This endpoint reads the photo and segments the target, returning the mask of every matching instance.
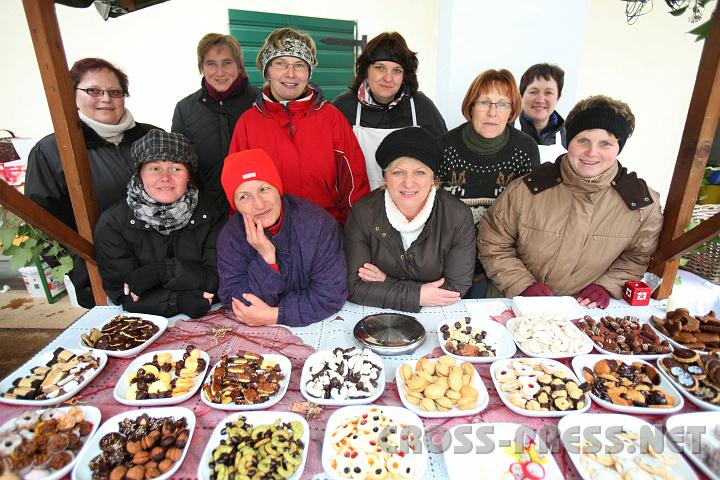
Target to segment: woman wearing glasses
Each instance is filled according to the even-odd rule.
[[[233,129],[240,115],[251,107],[258,93],[258,89],[249,84],[245,70],[243,53],[239,43],[233,36],[210,32],[199,41],[197,48],[198,69],[202,75],[201,88],[179,102],[176,106],[172,121],[172,131],[180,133],[189,138],[198,157],[201,186],[217,203],[228,208],[220,181],[224,158],[227,154]]]
[[[344,224],[353,203],[369,191],[363,155],[350,126],[339,110],[325,100],[321,90],[309,81],[317,64],[315,43],[307,34],[288,28],[280,28],[271,33],[258,53],[256,65],[267,81],[253,108],[244,113],[237,122],[230,145],[230,153],[255,148],[264,149],[276,163],[286,192],[314,202],[330,213],[340,224]]]
[[[474,222],[476,226],[486,210],[511,181],[528,173],[540,164],[539,150],[532,138],[511,126],[521,111],[521,98],[513,75],[506,69],[496,70],[490,69],[478,75],[471,84],[462,103],[462,113],[468,121],[439,138],[442,156],[438,172],[444,188],[472,208]],[[479,298],[484,296],[487,284],[481,265],[477,262],[473,287],[468,293],[467,298]]]
[[[381,141],[392,131],[409,126],[421,126],[437,137],[447,132],[444,120],[432,101],[418,90],[417,70],[418,62],[416,54],[409,49],[404,38],[398,32],[384,32],[369,41],[356,63],[356,75],[348,91],[338,96],[332,103],[343,113],[350,123],[364,153],[370,186],[374,190],[383,184],[382,172],[375,159],[375,153]]]
[[[127,75],[108,61],[98,58],[86,58],[75,62],[70,71],[73,86],[98,204],[101,212],[126,196],[126,186],[133,173],[130,146],[155,126],[136,123],[130,111],[125,108],[125,97],[129,95]],[[55,134],[50,134],[38,142],[29,155],[25,194],[70,227],[76,229],[75,220]],[[84,261],[75,258],[73,271],[69,274],[76,290],[78,302],[85,307],[92,307],[94,303]]]

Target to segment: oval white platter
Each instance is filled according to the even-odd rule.
[[[589,392],[593,401],[604,408],[623,413],[666,415],[680,411],[684,405],[684,399],[661,372],[660,374],[660,382],[659,386],[665,393],[673,398],[675,402],[675,406],[668,408],[659,408],[628,406],[618,405],[600,398],[591,391]],[[587,366],[591,371],[597,362],[610,359],[619,360],[627,364],[638,362],[648,365],[657,370],[659,368],[645,361],[632,356],[591,354],[593,355],[583,355],[573,358],[572,363],[573,369],[577,377],[584,380],[583,368]]]
[[[701,451],[695,451],[694,448],[700,445],[687,445],[684,440],[684,433],[692,434],[687,427],[705,431],[704,435],[708,435],[713,436],[712,430],[716,429],[720,423],[720,412],[692,412],[694,413],[678,414],[670,416],[666,419],[666,436],[683,450],[683,453],[709,478],[713,480],[720,480],[720,472],[714,471],[704,462],[700,456]],[[720,449],[720,440],[715,436],[714,447]]]
[[[254,427],[262,425],[271,425],[278,419],[282,422],[286,422],[297,421],[302,423],[304,428],[303,436],[301,440],[304,445],[301,464],[298,468],[287,480],[295,480],[299,479],[304,470],[310,446],[309,426],[306,420],[300,415],[291,412],[271,411],[251,411],[249,412],[237,412],[230,415],[221,420],[212,433],[204,450],[199,462],[197,474],[199,479],[206,480],[210,480],[211,470],[208,464],[212,458],[212,452],[220,443],[220,441],[226,436],[221,433],[228,422],[233,422],[240,417],[245,417],[247,423]]]
[[[648,361],[655,360],[668,354],[663,353],[658,354],[632,354],[633,357]],[[596,343],[588,336],[594,347],[597,351],[603,354],[610,355],[618,355],[618,353],[607,350],[601,347]],[[657,335],[660,340],[666,340],[666,338],[650,325],[649,321],[640,319],[641,326],[647,323]],[[674,347],[671,342],[671,347],[675,348]],[[593,318],[597,321],[599,319]]]
[[[55,471],[43,478],[46,480],[58,480],[66,476],[72,469],[78,460],[83,454],[100,425],[101,419],[101,412],[97,407],[82,405],[77,407],[81,409],[85,420],[91,422],[93,426],[91,432],[86,438],[85,443],[78,452],[70,463],[61,469]],[[0,428],[0,433],[15,427],[15,422],[18,417],[14,417],[3,424]],[[60,407],[55,410],[66,411],[72,407]],[[37,411],[39,412],[45,411],[44,409]]]
[[[438,411],[432,412],[423,410],[409,402],[404,387],[404,381],[401,375],[402,363],[396,370],[396,383],[398,392],[404,406],[409,410],[420,417],[433,418],[447,418],[474,415],[484,410],[489,405],[489,395],[482,379],[477,370],[473,367],[473,376],[471,384],[478,393],[477,403],[474,409],[462,410],[454,406],[451,411]],[[414,363],[404,362],[409,366],[414,369]],[[437,359],[427,359],[435,362]]]
[[[120,314],[115,314],[109,317],[98,329],[102,329],[105,324],[110,322],[114,318],[120,315],[128,317],[136,317],[141,318],[153,323],[158,327],[158,331],[151,337],[143,343],[129,350],[108,350],[100,349],[86,345],[82,338],[79,339],[79,345],[83,348],[105,353],[108,357],[125,358],[136,356],[145,349],[164,333],[168,326],[168,320],[164,317],[153,315],[138,313],[121,312]]]
[[[40,400],[16,399],[0,397],[0,403],[4,403],[14,405],[25,405],[37,407],[57,405],[73,397],[78,393],[101,372],[107,363],[107,357],[102,351],[83,349],[66,349],[76,355],[80,355],[89,352],[98,360],[98,368],[90,371],[86,372],[79,384],[76,388],[52,399]],[[5,392],[12,388],[12,382],[17,378],[29,375],[34,368],[40,366],[44,366],[53,359],[53,352],[47,352],[36,355],[17,370],[5,378],[0,384],[0,392]]]
[[[206,363],[204,370],[200,372],[197,376],[193,378],[194,386],[185,394],[175,397],[152,399],[134,400],[130,400],[125,397],[130,386],[128,381],[131,375],[146,363],[150,363],[155,355],[166,352],[172,354],[172,361],[176,362],[182,359],[184,354],[188,351],[184,349],[178,349],[176,350],[164,350],[148,352],[136,358],[126,369],[115,386],[113,393],[115,400],[122,404],[134,406],[152,406],[173,405],[181,403],[193,396],[201,386],[205,376],[209,367],[210,359],[209,355],[205,352],[201,350],[200,357],[204,359]]]
[[[102,452],[99,445],[100,441],[106,434],[119,431],[119,424],[122,420],[127,419],[135,420],[138,417],[144,414],[154,418],[165,417],[172,417],[177,420],[184,416],[187,420],[187,428],[189,432],[187,443],[179,460],[175,462],[172,468],[167,472],[155,478],[155,480],[164,480],[170,478],[181,466],[187,454],[190,447],[196,422],[196,418],[192,410],[182,407],[160,407],[156,408],[148,408],[123,412],[108,419],[98,430],[95,435],[89,443],[89,446],[80,457],[73,470],[72,475],[72,480],[92,480],[92,473],[89,464],[92,459]]]
[[[494,385],[498,395],[507,408],[520,415],[534,417],[561,417],[572,413],[585,412],[591,407],[591,400],[589,394],[585,393],[585,406],[579,410],[557,411],[538,411],[521,408],[515,405],[509,401],[509,393],[502,391],[500,382],[496,378],[497,371],[502,369],[511,368],[511,362],[515,359],[509,359],[505,360],[499,360],[493,363],[490,368],[490,374]],[[550,359],[534,359],[538,362],[547,362],[555,368],[562,368],[568,375],[569,379],[575,381],[579,386],[581,383],[571,369],[560,362]]]
[[[242,411],[263,410],[271,407],[279,402],[284,396],[288,389],[292,367],[290,360],[286,357],[280,354],[261,354],[264,359],[275,361],[279,365],[284,377],[280,385],[278,393],[270,397],[267,402],[249,405],[239,405],[232,403],[224,404],[212,402],[207,396],[203,388],[201,390],[201,400],[207,405],[216,409],[230,411]],[[221,362],[217,362],[213,367],[207,377],[207,381],[212,381],[212,376],[215,370]]]
[[[438,337],[441,348],[444,353],[450,355],[459,360],[466,361],[473,363],[491,363],[500,359],[510,358],[516,353],[517,349],[512,336],[505,326],[493,320],[481,320],[471,319],[470,323],[466,324],[463,318],[459,320],[453,320],[440,324],[437,330]],[[452,353],[446,349],[443,335],[440,329],[444,325],[453,326],[455,322],[461,322],[463,329],[466,325],[486,332],[486,336],[483,341],[486,345],[494,348],[496,355],[487,357],[475,356],[463,356]]]
[[[340,400],[319,398],[311,395],[307,390],[306,385],[311,378],[310,367],[329,351],[319,351],[309,356],[303,366],[300,382],[300,392],[304,398],[316,404],[328,406],[341,406],[358,405],[372,403],[380,397],[385,388],[385,380],[386,374],[383,359],[375,353],[369,350],[369,355],[374,363],[381,367],[378,380],[378,384],[374,391],[367,397],[355,399],[350,399]]]
[[[664,368],[660,366],[660,361],[658,358],[657,369],[673,386],[678,391],[688,400],[695,405],[704,410],[711,411],[720,411],[720,405],[713,404],[705,401],[695,396],[676,381],[670,373],[666,372]],[[671,357],[671,355],[667,355],[666,357]]]
[[[623,431],[638,433],[642,436],[647,434],[647,439],[651,446],[655,446],[654,442],[662,442],[662,446],[655,447],[663,454],[670,455],[675,463],[670,470],[668,478],[676,478],[686,480],[697,479],[697,476],[684,458],[672,450],[674,448],[663,434],[649,423],[635,416],[605,413],[597,414],[584,413],[568,415],[560,420],[558,427],[563,445],[583,480],[592,480],[602,477],[594,476],[586,470],[581,461],[581,455],[577,444],[570,444],[589,436],[593,444],[597,444],[598,453],[603,453],[602,445],[608,446],[612,441],[616,451],[618,447],[623,445],[617,434]],[[618,455],[633,455],[629,448],[622,448]]]
[[[322,463],[325,473],[333,480],[344,480],[344,478],[335,472],[330,464],[335,453],[330,438],[337,427],[351,417],[358,417],[372,409],[380,409],[384,415],[393,420],[396,425],[402,424],[414,427],[419,434],[418,442],[422,444],[425,432],[421,419],[414,413],[402,407],[362,405],[358,405],[339,408],[328,418],[325,433],[322,451]],[[414,460],[415,475],[407,479],[422,479],[428,464],[428,455],[426,447],[421,444],[421,452],[410,454]]]
[[[527,350],[522,346],[521,341],[518,341],[512,333],[512,329],[517,322],[519,317],[508,320],[506,326],[519,350],[528,357],[537,358],[544,358],[555,359],[570,358],[579,355],[590,353],[594,347],[594,343],[589,339],[590,338],[569,320],[564,320],[569,324],[571,328],[576,330],[585,342],[584,347],[578,351],[570,353],[537,353]]]

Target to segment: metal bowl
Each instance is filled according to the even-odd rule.
[[[392,313],[382,313],[366,316],[355,325],[353,333],[357,341],[363,346],[381,355],[398,355],[411,352],[418,348],[425,341],[426,331],[420,322],[414,317],[408,315]]]

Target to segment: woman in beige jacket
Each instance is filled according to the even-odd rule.
[[[620,298],[624,283],[641,277],[656,249],[662,225],[662,217],[658,194],[617,161],[617,157],[634,128],[634,117],[628,105],[605,96],[594,96],[580,101],[569,114],[566,121],[568,152],[554,163],[545,163],[526,176],[513,182],[481,219],[477,238],[478,256],[492,282],[488,296],[536,296],[573,295],[583,306],[606,308],[611,297]]]

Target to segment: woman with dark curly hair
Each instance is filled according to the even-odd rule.
[[[371,190],[383,185],[383,174],[375,160],[375,153],[382,140],[393,131],[404,127],[417,126],[425,127],[435,138],[447,132],[444,120],[432,101],[418,90],[417,72],[418,64],[417,54],[409,49],[404,38],[398,32],[384,32],[369,41],[356,63],[356,75],[348,91],[338,96],[333,103],[345,116],[350,123],[364,153]]]

